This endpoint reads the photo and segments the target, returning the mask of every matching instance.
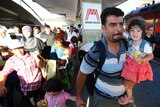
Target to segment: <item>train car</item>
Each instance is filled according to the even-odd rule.
[[[125,21],[127,22],[130,18],[137,17],[141,17],[145,19],[147,27],[146,28],[149,26],[153,26],[154,28],[154,35],[156,39],[156,43],[157,41],[154,52],[154,56],[159,59],[160,59],[160,3],[156,3],[158,4],[153,4],[145,7],[134,10],[129,13],[125,16]]]

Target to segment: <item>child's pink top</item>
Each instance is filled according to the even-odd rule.
[[[66,100],[69,98],[70,94],[66,92],[62,91],[63,92],[60,92],[58,96],[50,96],[47,94],[45,94],[45,98],[48,102],[48,106],[46,107],[66,107],[65,103],[66,105]]]

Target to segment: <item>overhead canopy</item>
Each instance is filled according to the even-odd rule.
[[[69,20],[75,21],[76,17],[80,17],[81,13],[81,4],[82,0],[31,0],[37,3],[43,7],[45,8],[52,13],[59,14],[63,14],[63,15],[65,14],[66,15],[66,19]],[[102,7],[103,9],[107,7],[114,6],[116,6],[128,0],[84,0],[82,1],[93,2],[98,2],[102,3]]]
[[[23,7],[16,3],[11,0],[1,0],[0,7],[0,24],[7,26],[12,26],[16,24],[21,25],[28,24],[35,25],[42,25],[42,21],[44,20],[41,20],[39,16],[38,20],[37,17],[34,16]],[[58,14],[66,16],[65,20],[69,20],[70,21],[75,22],[76,18],[81,16],[81,4],[82,0],[32,0],[40,5],[45,8],[52,13]],[[82,1],[91,2],[98,2],[102,3],[102,8],[108,7],[111,6],[117,6],[117,5],[122,3],[126,1],[127,0],[84,0]],[[24,4],[26,0],[20,0],[18,1]],[[33,11],[32,7],[29,8]]]
[[[22,25],[27,24],[36,25],[34,24],[38,25],[42,25],[40,21],[37,19],[31,14],[22,7],[16,3],[11,0],[1,0],[0,5],[0,24],[5,25],[7,27],[9,27],[15,25]]]

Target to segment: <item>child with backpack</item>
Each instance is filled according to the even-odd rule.
[[[44,85],[44,90],[46,91],[44,99],[40,100],[37,104],[38,107],[66,107],[66,100],[71,99],[69,100],[76,101],[76,97],[71,95],[67,92],[66,93],[63,89],[63,85],[61,81],[62,80],[60,80],[56,78],[51,78],[47,80]]]
[[[145,25],[146,27],[144,20],[139,18],[134,18],[136,19],[132,19],[128,26],[128,31],[130,36],[130,40],[128,42],[128,50],[125,65],[124,63],[124,68],[121,75],[124,79],[124,83],[126,90],[127,96],[124,96],[128,98],[128,101],[123,101],[123,97],[121,97],[118,101],[121,105],[125,105],[133,101],[132,96],[132,90],[133,88],[136,84],[142,82],[140,81],[151,80],[151,81],[153,80],[153,76],[152,69],[150,65],[149,61],[153,59],[152,47],[149,42],[145,41],[142,37],[144,36],[145,32]]]

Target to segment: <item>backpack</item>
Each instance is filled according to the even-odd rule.
[[[106,53],[106,52],[105,50],[104,52],[105,48],[101,40],[98,41],[93,44],[97,47],[98,47],[100,55],[99,54],[100,58],[99,57],[100,61],[97,68],[90,74],[87,75],[85,83],[85,88],[86,86],[87,91],[89,94],[89,95],[93,96],[95,87],[95,85],[97,78],[99,75],[99,69],[100,71],[102,67],[104,62],[105,62],[106,56],[107,58]],[[87,52],[86,52],[82,50],[78,52],[78,55],[80,63],[81,63],[81,62],[83,58]],[[127,40],[123,39],[122,40],[122,41],[127,51],[128,48],[128,45]]]
[[[100,59],[99,57],[100,60],[100,64],[99,62],[98,67],[94,70],[95,71],[87,75],[86,79],[85,84],[87,91],[89,94],[89,95],[93,96],[94,92],[95,86],[96,81],[99,75],[99,73],[97,69],[101,69],[105,60],[106,56],[106,52],[105,50],[104,52],[105,48],[102,42],[102,41],[99,41],[93,44],[96,45],[98,47],[100,54]]]

